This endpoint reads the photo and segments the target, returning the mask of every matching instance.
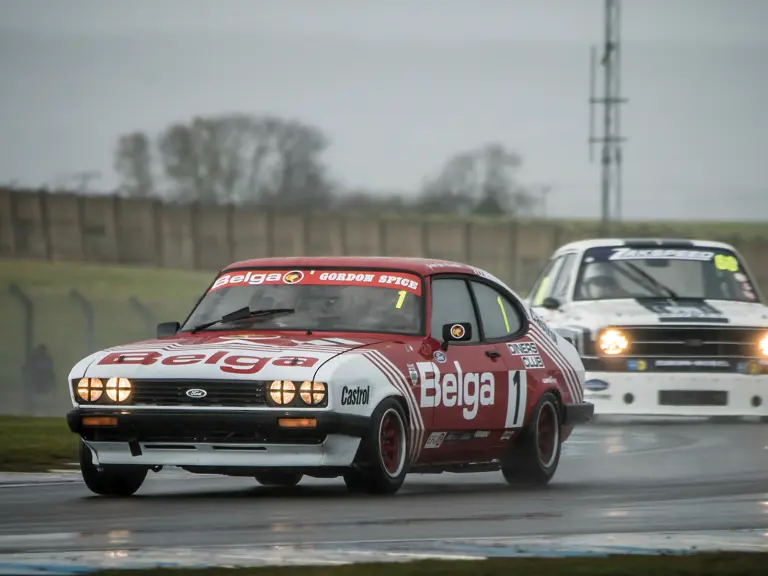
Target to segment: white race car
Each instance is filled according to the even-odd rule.
[[[764,421],[768,415],[768,310],[744,260],[732,246],[720,242],[666,239],[593,239],[570,243],[557,249],[544,269],[526,301],[557,331],[576,345],[586,369],[585,398],[595,405],[595,414],[672,416],[759,417]]]

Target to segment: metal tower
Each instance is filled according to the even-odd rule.
[[[603,98],[596,97],[597,74],[597,49],[594,45],[591,49],[590,74],[590,133],[589,137],[590,161],[594,161],[594,144],[602,144],[601,225],[601,235],[606,236],[611,234],[611,220],[621,220],[622,200],[622,144],[627,140],[621,136],[621,105],[629,101],[621,96],[620,67],[620,0],[605,0],[605,32],[604,49],[600,64],[603,68]],[[603,133],[601,137],[595,137],[595,105],[602,105],[603,117]],[[615,199],[614,213],[611,214],[611,197]]]

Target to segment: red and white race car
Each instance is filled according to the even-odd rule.
[[[99,351],[76,363],[68,378],[74,409],[66,415],[70,429],[81,437],[81,470],[88,488],[100,495],[131,495],[139,489],[149,471],[172,465],[193,472],[255,477],[262,485],[296,485],[304,475],[327,478],[342,476],[351,491],[395,493],[408,473],[461,472],[500,470],[510,484],[546,484],[555,474],[563,443],[575,426],[592,418],[593,406],[583,400],[584,368],[575,347],[552,330],[504,283],[482,270],[455,262],[408,258],[300,257],[243,261],[231,265],[219,273],[182,326],[176,322],[159,324],[156,339]]]

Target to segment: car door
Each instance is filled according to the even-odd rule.
[[[546,376],[546,367],[536,345],[525,336],[524,310],[520,304],[493,283],[478,278],[472,280],[470,285],[479,316],[483,339],[487,346],[494,346],[501,350],[504,372],[503,376],[497,379],[497,409],[492,413],[489,425],[501,436],[505,432],[523,427],[530,387],[537,381]]]
[[[431,336],[442,342],[443,325],[466,324],[470,329],[470,337],[464,342],[451,342],[446,350],[438,350],[433,355],[430,372],[421,374],[423,407],[432,409],[432,433],[428,437],[426,448],[456,445],[478,438],[485,438],[484,432],[490,430],[500,401],[498,394],[499,386],[505,386],[507,369],[500,345],[483,343],[469,287],[469,277],[454,276],[432,277],[431,288]],[[440,454],[445,455],[450,451],[442,450]]]

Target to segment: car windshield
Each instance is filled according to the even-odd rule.
[[[423,315],[422,279],[416,275],[402,272],[375,270],[324,270],[314,269],[274,270],[243,269],[224,273],[218,277],[183,326],[182,331],[190,331],[208,323],[204,330],[230,330],[237,329],[363,332],[373,332],[417,335],[422,333]],[[227,315],[245,308],[256,315],[238,314],[238,319],[215,322]],[[274,314],[262,313],[273,309]]]
[[[574,300],[597,300],[627,298],[681,298],[757,302],[758,297],[753,284],[738,257],[728,249],[688,248],[652,248],[624,246],[620,247],[602,247],[589,249],[584,253],[575,288]]]

